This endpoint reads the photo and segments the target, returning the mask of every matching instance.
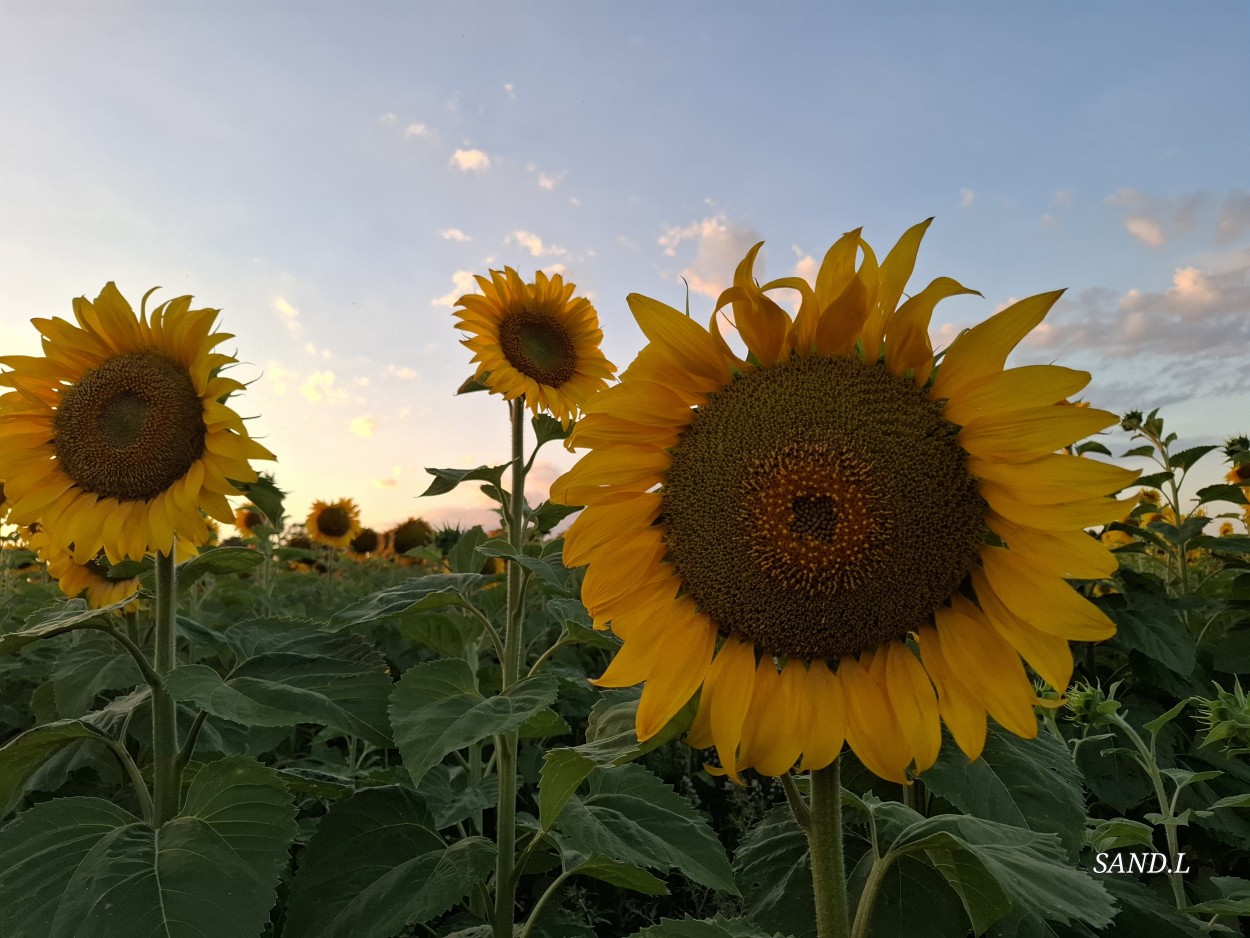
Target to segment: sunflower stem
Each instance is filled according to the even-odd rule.
[[[811,859],[818,938],[849,938],[850,934],[843,848],[840,770],[840,759],[835,759],[828,767],[811,772],[810,825],[807,830]]]
[[[172,544],[169,553],[158,552],[155,557],[155,584],[154,657],[153,664],[158,680],[152,685],[154,782],[154,826],[158,827],[175,817],[178,808],[179,790],[178,750],[175,702],[165,686],[165,679],[176,666],[175,603],[176,575]]]
[[[494,938],[513,938],[515,890],[515,835],[517,730],[496,737],[499,790],[496,817],[497,863],[496,868]],[[524,546],[524,485],[526,470],[524,459],[524,395],[510,403],[512,455],[511,466],[511,491],[507,504],[507,534],[510,546],[519,554]],[[504,641],[501,689],[505,691],[518,681],[521,666],[522,580],[522,567],[510,558],[507,569],[507,620]]]

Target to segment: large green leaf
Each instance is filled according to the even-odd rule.
[[[436,831],[435,822],[420,796],[406,789],[391,787],[364,791],[331,807],[303,855],[289,893],[287,933],[300,938],[390,938],[413,924],[422,923],[442,914],[485,878],[494,863],[495,845],[479,837],[465,838],[448,847]]]
[[[1048,921],[1066,923],[1078,920],[1100,928],[1112,920],[1113,904],[1105,889],[1090,876],[1067,865],[1067,859],[1056,835],[1042,834],[978,818],[945,814],[915,823],[898,835],[888,851],[896,855],[925,851],[968,907],[978,893],[997,903],[997,899],[986,887],[986,876],[1012,904]],[[980,927],[975,909],[968,909],[975,926]]]
[[[1196,660],[1196,645],[1177,611],[1175,601],[1162,594],[1130,589],[1126,594],[1103,597],[1099,602],[1117,626],[1117,632],[1112,640],[1114,644],[1146,655],[1182,677],[1188,676],[1193,670]],[[1130,588],[1143,581],[1129,570],[1120,572]]]
[[[523,679],[498,696],[483,697],[476,687],[475,675],[467,662],[461,659],[447,659],[420,664],[409,669],[394,688],[390,710],[395,739],[414,784],[419,784],[423,775],[446,756],[490,736],[516,729],[555,701],[559,689],[555,679],[546,673]]]
[[[80,720],[64,720],[35,727],[19,735],[0,748],[0,818],[20,805],[23,796],[28,787],[27,782],[53,753],[67,746],[89,741],[103,748],[111,748],[115,745],[112,737],[96,726]]]
[[[539,798],[540,806],[540,825],[549,830],[555,823],[568,800],[586,778],[597,768],[626,764],[674,739],[689,727],[697,703],[693,699],[658,733],[643,743],[639,742],[635,732],[639,693],[636,689],[606,692],[594,705],[589,717],[585,743],[578,746],[550,750],[545,757],[542,769]]]
[[[334,627],[340,629],[400,614],[408,610],[471,605],[468,595],[471,590],[492,580],[489,576],[478,573],[455,573],[420,576],[380,591],[338,610],[330,619]]]
[[[33,642],[63,634],[76,629],[105,627],[109,622],[109,613],[120,609],[134,601],[132,597],[109,605],[94,609],[88,607],[85,600],[75,599],[59,602],[34,613],[25,621],[21,630],[0,634],[0,654],[12,653]]]
[[[71,797],[45,802],[22,814],[0,832],[0,933],[7,938],[130,938],[137,935],[159,935],[165,938],[228,938],[259,935],[274,902],[276,885],[296,829],[290,797],[271,771],[246,759],[226,759],[203,767],[191,783],[181,815],[157,829],[110,802],[94,798]]]
[[[937,870],[916,857],[905,856],[890,865],[883,877],[874,904],[868,934],[869,938],[945,938],[965,934],[969,926],[968,918],[960,898]],[[851,890],[854,896],[867,870],[870,851],[852,875]]]
[[[131,689],[141,682],[143,678],[133,657],[108,635],[83,635],[80,640],[59,655],[52,676],[58,713],[62,718],[78,718],[91,711],[95,698],[101,691]]]
[[[178,566],[176,581],[178,591],[183,594],[200,579],[206,575],[226,575],[248,571],[263,563],[265,559],[264,555],[259,551],[243,547],[218,547],[206,551]]]
[[[815,910],[809,848],[806,836],[796,821],[788,804],[773,806],[744,837],[734,856],[735,879],[743,897],[743,911],[762,926],[801,938],[812,938],[816,935]]]
[[[239,625],[226,632],[226,639],[241,661],[224,677],[203,664],[183,665],[166,678],[171,694],[179,701],[189,701],[213,715],[248,726],[285,726],[300,723],[319,723],[366,739],[378,746],[390,745],[386,707],[391,687],[384,660],[363,638],[353,635],[322,632],[303,626],[285,624],[279,631],[272,620]]]
[[[784,938],[780,935],[771,935],[747,918],[737,918],[729,919],[718,916],[710,920],[680,919],[662,919],[658,924],[650,926],[634,933],[630,938]]]
[[[982,756],[971,763],[955,745],[944,745],[937,763],[921,777],[928,789],[965,813],[1019,827],[1058,834],[1069,855],[1075,857],[1083,842],[1085,810],[1079,772],[1066,745],[1045,732],[1034,739],[1022,739],[991,724]]]
[[[588,795],[570,797],[556,825],[563,846],[588,855],[600,855],[620,862],[667,871],[673,867],[700,884],[738,895],[726,852],[707,822],[686,799],[640,765],[622,765],[593,774]]]

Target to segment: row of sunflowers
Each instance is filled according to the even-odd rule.
[[[87,589],[68,571],[85,570],[126,588],[65,601],[28,561],[4,564],[0,656],[0,886],[0,935],[437,936],[460,938],[841,938],[898,935],[1107,936],[1231,934],[1250,909],[1250,708],[1239,678],[1250,670],[1250,538],[1243,531],[1250,443],[1227,441],[1228,479],[1182,498],[1188,472],[1218,445],[1179,448],[1157,413],[1118,416],[1077,399],[1091,375],[1055,364],[1007,367],[1007,357],[1058,301],[1061,290],[1019,300],[935,352],[928,325],[939,301],[973,291],[947,276],[905,292],[928,221],[910,228],[880,261],[857,228],[832,244],[813,279],[756,280],[757,244],[739,264],[706,325],[648,296],[626,298],[648,343],[623,372],[605,358],[597,312],[563,277],[491,270],[455,308],[476,372],[460,390],[501,395],[511,416],[512,448],[497,465],[431,470],[430,497],[473,483],[497,503],[501,529],[435,530],[417,518],[382,533],[364,528],[350,499],[315,503],[302,525],[288,526],[282,490],[250,463],[273,458],[237,415],[216,313],[181,297],[137,314],[114,286],[74,302],[75,321],[36,318],[45,355],[0,357],[0,468],[7,518],[69,596]],[[585,453],[537,505],[522,495],[539,449],[556,441]],[[1153,460],[1146,474],[1114,462]]]

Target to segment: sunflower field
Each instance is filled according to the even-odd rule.
[[[454,308],[475,371],[458,392],[498,394],[511,417],[512,447],[489,466],[431,469],[426,498],[474,485],[497,505],[498,529],[435,527],[417,516],[386,529],[369,528],[350,497],[293,505],[232,402],[241,393],[214,309],[192,309],[190,296],[136,309],[113,284],[73,302],[74,319],[35,319],[43,356],[0,356],[0,938],[591,938],[1073,938],[1241,934],[1250,907],[1250,534],[1250,439],[1182,448],[1157,412],[1115,415],[1079,398],[1091,375],[1055,364],[1007,367],[1007,357],[1059,299],[1059,291],[1019,300],[935,351],[928,333],[937,303],[972,291],[947,276],[907,291],[926,221],[908,230],[881,260],[857,228],[831,245],[814,278],[755,279],[756,245],[741,262],[706,323],[639,293],[627,299],[647,343],[624,370],[605,359],[596,309],[559,275],[490,270]],[[581,455],[537,505],[522,494],[541,447],[565,446]],[[1222,458],[1226,482],[1190,491],[1190,470]]]

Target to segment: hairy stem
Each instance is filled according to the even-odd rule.
[[[175,702],[166,689],[164,680],[176,666],[176,643],[175,626],[176,600],[175,563],[172,544],[169,553],[157,553],[155,558],[156,590],[153,668],[158,679],[152,686],[154,779],[154,825],[158,827],[175,817],[178,809],[180,778],[177,762],[178,750]]]
[[[810,825],[807,830],[811,859],[818,938],[846,938],[850,935],[843,849],[840,767],[840,759],[835,759],[830,765],[811,773]]]

